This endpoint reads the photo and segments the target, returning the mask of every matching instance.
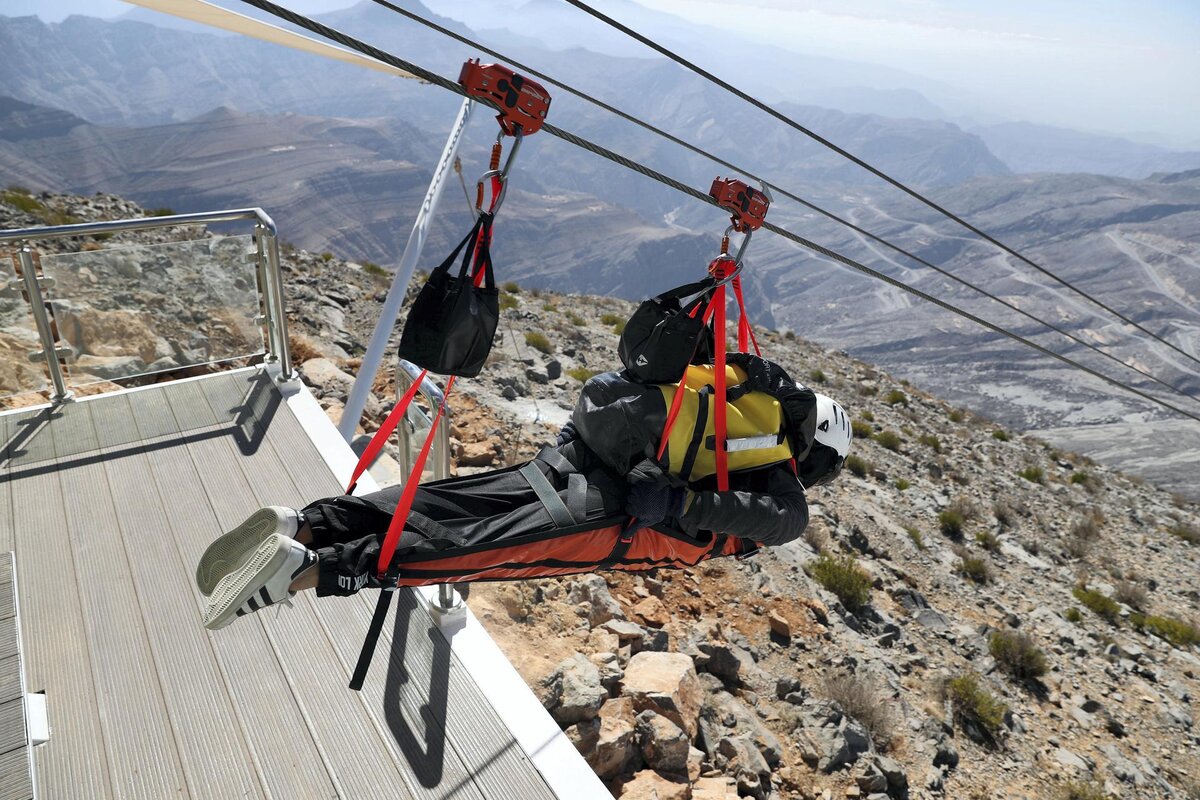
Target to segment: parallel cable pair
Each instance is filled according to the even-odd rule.
[[[745,92],[645,36],[579,0],[564,0],[568,3],[645,45],[773,117],[850,161],[1016,258],[1129,325],[1199,365],[1200,359],[1150,331],[1132,319],[1043,267],[1029,258],[893,177]]]
[[[851,268],[878,279],[993,331],[1025,345],[1127,392],[1193,420],[1200,421],[1200,415],[1190,412],[1113,378],[971,313],[825,247],[768,222],[763,227],[801,246]],[[246,3],[331,40],[376,59],[412,73],[423,80],[465,97],[464,89],[457,83],[316,21],[266,0],[241,0]],[[570,132],[547,123],[542,128],[552,135],[661,183],[698,200],[717,207],[716,201],[703,192],[631,159]]]
[[[529,74],[601,109],[711,161],[770,187],[773,193],[786,197],[819,214],[976,292],[985,297],[1127,369],[1131,370],[1183,397],[1193,399],[1192,395],[1146,370],[1142,369],[1050,322],[1042,319],[1012,303],[966,280],[826,209],[787,190],[770,183],[755,173],[718,156],[586,93],[435,22],[386,0],[372,0],[378,5],[392,11],[458,42],[503,61],[525,74]]]

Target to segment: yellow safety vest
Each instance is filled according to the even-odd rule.
[[[668,438],[668,446],[662,458],[669,472],[690,482],[716,473],[716,453],[714,385],[715,369],[712,365],[688,366],[680,410]],[[760,391],[750,391],[726,405],[726,415],[728,466],[730,472],[754,469],[786,461],[793,457],[786,429],[786,421],[781,403],[773,395]],[[731,389],[748,378],[740,367],[726,365],[726,389]],[[659,384],[668,410],[674,400],[677,384]]]

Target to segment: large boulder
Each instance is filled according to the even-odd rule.
[[[725,776],[699,778],[692,786],[692,800],[740,800],[736,784],[733,780]]]
[[[622,800],[690,800],[691,796],[689,783],[673,781],[651,770],[644,770],[635,774],[631,780],[623,784],[618,797]]]
[[[593,627],[614,619],[623,619],[624,615],[623,610],[610,593],[603,577],[594,574],[584,576],[576,581],[568,593],[568,601],[581,606],[585,609],[589,624]]]
[[[757,714],[728,692],[718,691],[709,694],[704,701],[699,720],[699,738],[703,749],[710,754],[718,753],[721,740],[731,736],[744,736],[758,749],[762,757],[771,768],[777,767],[782,759],[782,745],[774,733],[761,722]]]
[[[610,780],[625,772],[636,761],[637,753],[635,730],[636,722],[632,701],[624,696],[606,701],[599,711],[597,737],[590,751],[582,751],[589,765],[603,781]]]
[[[689,740],[696,735],[698,717],[702,701],[702,689],[691,659],[679,653],[644,651],[633,655],[626,668],[623,681],[623,693],[631,699],[638,712],[648,709],[667,717],[687,733]]]
[[[687,773],[689,753],[691,749],[689,737],[679,726],[665,717],[651,710],[644,710],[636,717],[636,729],[642,756],[648,766],[659,772],[680,775]]]
[[[543,704],[559,724],[565,726],[596,717],[607,694],[600,681],[598,667],[581,654],[576,653],[559,664],[543,683],[545,690]]]

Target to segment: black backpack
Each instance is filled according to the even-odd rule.
[[[674,288],[641,303],[626,324],[619,341],[618,353],[622,363],[633,380],[644,383],[670,383],[679,381],[689,364],[711,363],[715,352],[715,342],[712,327],[704,323],[699,309],[705,304],[715,283],[713,278],[706,279]],[[681,306],[680,299],[699,294],[685,306]]]
[[[481,371],[492,347],[499,316],[498,298],[489,246],[493,216],[485,213],[481,215],[471,230],[448,257],[431,274],[409,311],[399,344],[399,356],[436,374],[474,377]],[[484,285],[476,287],[467,268],[474,261],[484,269]],[[449,275],[454,260],[468,242],[473,243],[464,253],[458,276]]]

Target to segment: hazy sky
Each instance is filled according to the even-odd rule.
[[[642,5],[809,53],[880,64],[931,77],[964,89],[1001,117],[1151,138],[1156,134],[1183,146],[1200,147],[1200,0],[770,0],[638,0]],[[52,22],[74,12],[113,17],[132,7],[117,0],[0,0],[0,13],[11,15],[35,13]],[[291,9],[311,13],[350,5],[350,0],[281,0]],[[432,10],[448,15],[470,0],[424,0]],[[516,0],[477,0],[487,8],[515,4]],[[608,8],[610,4],[597,0],[597,7]]]

